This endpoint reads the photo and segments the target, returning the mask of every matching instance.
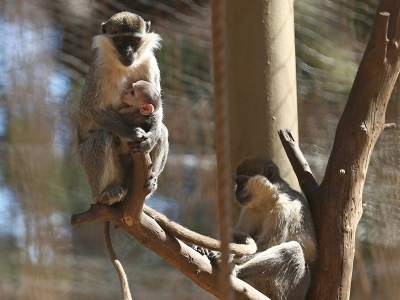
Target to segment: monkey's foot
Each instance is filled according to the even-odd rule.
[[[118,185],[112,185],[108,187],[107,187],[96,200],[95,202],[104,203],[102,204],[112,205],[121,201],[124,199],[126,193],[122,187]]]

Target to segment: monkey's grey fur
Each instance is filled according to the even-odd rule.
[[[145,22],[141,17],[135,14],[128,12],[121,12],[114,15],[106,22],[102,23],[102,32],[109,36],[113,36],[119,34],[125,34],[125,33],[129,34],[133,32],[144,34],[147,31],[150,24],[149,22]]]
[[[264,294],[274,300],[305,300],[311,280],[311,274],[314,263],[317,258],[316,238],[314,225],[308,203],[303,195],[295,191],[280,177],[278,167],[270,160],[263,158],[247,158],[237,165],[235,180],[237,184],[235,193],[236,199],[243,207],[235,229],[249,235],[257,242],[257,252],[251,255],[233,256],[234,267],[233,271],[234,275],[250,284]]]
[[[79,159],[84,168],[91,189],[93,201],[111,205],[122,200],[126,193],[126,188],[123,181],[125,174],[121,174],[115,151],[115,141],[125,143],[130,142],[132,151],[145,152],[150,152],[154,165],[153,190],[156,188],[157,177],[164,167],[166,154],[168,150],[167,136],[168,132],[162,121],[162,107],[160,107],[157,119],[149,131],[145,133],[139,126],[129,126],[117,112],[126,105],[121,99],[121,94],[139,80],[144,80],[154,85],[158,92],[161,93],[160,82],[160,72],[153,51],[159,48],[161,39],[159,35],[148,31],[148,24],[140,17],[131,13],[124,12],[115,15],[102,25],[102,34],[95,37],[93,41],[94,58],[89,70],[79,103],[78,152]],[[121,41],[121,45],[115,43]]]

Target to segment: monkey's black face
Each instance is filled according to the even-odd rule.
[[[236,184],[235,196],[237,201],[243,206],[244,206],[250,202],[252,198],[251,194],[246,190],[246,184],[248,181],[250,177],[242,175],[239,175],[234,177]]]
[[[118,54],[118,58],[122,65],[127,66],[128,66],[132,65],[137,55],[137,51],[141,40],[141,36],[139,35],[120,35],[122,36],[117,36],[112,38],[114,44],[117,50]]]

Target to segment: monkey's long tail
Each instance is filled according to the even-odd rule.
[[[110,222],[108,221],[104,221],[103,228],[104,239],[105,241],[107,251],[111,261],[115,268],[120,280],[121,290],[123,297],[124,300],[132,300],[132,299],[128,282],[127,277],[124,270],[122,265],[117,257],[112,245],[110,233]]]
[[[165,230],[177,238],[185,242],[193,244],[212,250],[220,251],[220,241],[193,231],[167,218],[167,217],[148,206],[144,204],[143,210],[147,215],[155,219],[158,224]],[[245,255],[254,254],[257,250],[257,246],[255,242],[251,237],[243,238],[244,244],[229,243],[230,251],[235,254],[241,255]]]

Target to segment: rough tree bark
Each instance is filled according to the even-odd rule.
[[[362,201],[362,193],[371,154],[374,146],[382,131],[393,126],[385,123],[385,116],[386,108],[400,69],[399,49],[400,35],[400,4],[398,0],[381,0],[378,6],[372,33],[358,71],[344,111],[337,128],[334,144],[323,180],[319,188],[306,163],[295,149],[292,137],[284,132],[279,132],[290,157],[301,186],[310,203],[317,231],[319,254],[319,259],[308,299],[322,300],[327,299],[349,299],[350,293],[355,246],[355,236],[356,228],[363,212]]]
[[[144,186],[145,180],[151,177],[151,162],[148,154],[132,154],[133,164],[133,168],[132,183],[127,196],[120,204],[112,207],[101,204],[93,204],[88,211],[82,213],[74,214],[71,219],[72,225],[81,225],[99,221],[108,221],[113,222],[118,229],[123,230],[132,236],[143,245],[150,249],[182,272],[201,287],[215,296],[220,297],[220,291],[218,283],[219,268],[212,265],[207,257],[202,255],[193,249],[166,232],[159,226],[155,220],[143,213],[143,209],[144,201],[148,193]],[[231,277],[232,285],[236,299],[251,300],[255,299],[266,300],[270,298],[268,298],[246,283],[232,276]]]

